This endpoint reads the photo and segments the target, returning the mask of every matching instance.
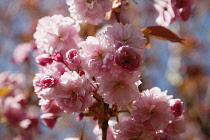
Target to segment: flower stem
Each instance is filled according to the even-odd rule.
[[[109,105],[109,104],[104,103],[104,115],[102,123],[102,140],[106,140],[107,138],[107,134],[108,124],[108,120],[110,120],[105,117],[106,116],[105,113],[106,115],[105,111],[108,109]]]

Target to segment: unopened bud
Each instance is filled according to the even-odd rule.
[[[63,62],[63,55],[59,52],[57,52],[53,54],[52,57],[53,60],[59,62]]]
[[[53,61],[53,59],[52,59],[50,54],[42,54],[36,57],[36,61],[39,65],[46,66],[47,64],[51,64]]]
[[[41,117],[40,117],[45,126],[46,126],[51,129],[53,129],[57,119],[57,116],[55,114],[51,113],[48,113],[41,115]]]

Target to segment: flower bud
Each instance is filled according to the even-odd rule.
[[[57,52],[53,54],[52,57],[53,60],[59,62],[63,62],[63,55],[59,52]]]
[[[85,74],[86,73],[82,70],[78,70],[77,73],[81,76]]]
[[[53,129],[57,119],[57,116],[55,114],[51,113],[47,113],[40,116],[40,117],[45,126],[46,126],[51,129]]]
[[[36,57],[36,61],[39,65],[46,66],[47,64],[51,64],[53,61],[53,59],[52,59],[50,54],[42,54]]]
[[[73,49],[69,50],[66,54],[66,62],[70,65],[68,66],[72,69],[74,69],[79,66],[80,66],[81,60],[80,61],[80,56],[77,51],[76,49]]]
[[[183,102],[179,99],[172,99],[169,101],[171,109],[173,112],[174,117],[178,117],[182,115],[183,113]]]

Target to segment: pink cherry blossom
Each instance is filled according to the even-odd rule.
[[[80,52],[82,64],[81,64],[83,68],[89,72],[90,72],[91,75],[98,75],[99,73],[108,72],[111,68],[113,64],[114,60],[114,51],[115,51],[113,47],[109,46],[109,44],[106,39],[102,36],[97,37],[99,38],[91,37],[87,37],[86,41],[81,42],[79,45],[80,48],[81,46],[81,52]]]
[[[38,22],[37,29],[36,27],[36,32],[34,33],[34,37],[36,40],[37,47],[40,51],[41,50],[46,53],[53,54],[56,52],[63,52],[63,54],[65,54],[64,52],[68,51],[68,50],[73,48],[77,48],[76,42],[77,44],[80,40],[78,33],[78,32],[80,28],[78,24],[72,19],[69,17],[64,17],[61,15],[54,15],[50,17],[49,16],[41,18]]]
[[[66,71],[64,65],[60,63],[51,63],[53,64],[46,66],[48,67],[42,67],[40,68],[40,72],[36,74],[33,80],[33,85],[35,89],[35,91],[38,95],[39,98],[44,98],[42,99],[48,100],[52,99],[54,95],[54,92],[55,88],[59,82],[59,79],[62,74]]]
[[[118,105],[125,105],[133,101],[139,93],[138,86],[140,83],[140,81],[137,75],[133,74],[125,73],[121,72],[123,73],[119,73],[119,75],[105,74],[98,78],[99,86],[98,94],[102,96],[103,97],[105,102],[109,104],[113,104],[115,103]]]
[[[168,26],[169,25],[174,21],[178,19],[182,20],[183,21],[187,21],[189,18],[192,12],[192,1],[190,0],[168,0],[164,1],[160,0],[156,0],[154,5],[159,14],[159,15],[156,20],[157,24],[164,26]]]
[[[169,123],[165,129],[157,131],[155,137],[155,139],[160,140],[166,139],[173,140],[181,140],[180,138],[180,134],[185,132],[186,128],[185,121],[183,116],[176,118],[169,122]]]
[[[67,4],[70,6],[69,11],[72,17],[77,20],[77,21],[81,23],[82,22],[88,22],[88,23],[96,25],[102,22],[106,13],[106,12],[110,11],[112,7],[112,3],[111,0],[66,0]]]
[[[141,61],[143,55],[143,51],[142,51],[139,49],[137,49],[133,47],[125,46],[120,47],[116,52],[115,55],[115,60],[116,64],[121,70],[129,72],[136,71],[140,69]]]
[[[171,97],[172,96],[167,96],[166,92],[161,92],[161,91],[158,87],[154,87],[154,88],[142,92],[137,98],[134,102],[131,111],[131,116],[133,116],[135,120],[135,121],[143,123],[144,121],[148,126],[151,125],[151,129],[161,129],[165,127],[167,127],[166,126],[172,118],[172,113],[171,109],[169,105],[169,100]]]
[[[173,135],[177,135],[185,132],[186,128],[184,117],[185,116],[181,116],[177,118],[175,118],[170,122],[165,131]]]
[[[143,36],[143,35],[139,30],[138,28],[134,27],[130,24],[126,24],[124,25],[121,23],[114,23],[112,27],[108,27],[106,32],[105,33],[109,39],[109,42],[114,45],[115,45],[116,49],[124,45],[128,45],[132,47],[138,48],[139,49],[144,50],[145,46],[146,40]]]
[[[26,61],[26,59],[27,61],[30,55],[29,53],[33,50],[33,44],[31,43],[22,43],[18,45],[15,49],[13,53],[12,60],[11,58],[12,62],[17,63],[21,63]]]
[[[4,99],[2,103],[3,111],[4,116],[5,116],[9,123],[13,124],[11,125],[16,125],[26,117],[26,113],[24,111],[22,106],[16,101],[16,97],[8,96],[8,97]]]
[[[56,88],[55,97],[56,104],[63,110],[66,112],[70,113],[77,112],[81,112],[91,105],[92,101],[92,94],[93,94],[91,85],[89,81],[83,76],[80,76],[77,72],[73,71],[68,71],[70,72],[65,72],[60,78],[60,82],[59,86],[61,87]]]
[[[170,2],[172,0],[167,0],[161,1],[163,0],[157,0],[154,5],[159,14],[159,15],[156,20],[156,23],[163,26],[167,26],[171,24],[175,19],[176,18],[176,14]]]
[[[115,125],[114,128],[117,134],[116,135],[116,140],[130,140],[134,139],[141,140],[154,140],[154,132],[150,131],[146,131],[143,125],[135,122],[134,120],[128,120],[130,121],[121,122]]]

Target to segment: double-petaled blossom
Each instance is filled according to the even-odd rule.
[[[102,22],[104,18],[106,13],[111,10],[112,6],[112,4],[111,0],[66,0],[67,4],[70,6],[69,11],[72,17],[78,21],[79,22],[88,22],[88,23],[96,25]]]
[[[33,80],[33,85],[37,94],[39,98],[43,98],[45,100],[51,100],[54,96],[54,92],[55,88],[59,83],[59,79],[62,74],[66,71],[64,65],[60,63],[52,63],[52,64],[45,67],[41,67],[40,70],[40,72],[36,74]],[[44,101],[43,100],[41,104],[43,104]]]
[[[139,76],[135,74],[131,74],[123,72],[122,73],[114,74],[105,74],[98,78],[97,81],[99,83],[99,87],[98,94],[102,96],[103,97],[105,102],[109,104],[113,104],[115,103],[118,105],[126,105],[134,100],[138,94],[139,93],[138,86],[141,83],[138,77]]]
[[[127,45],[137,48],[141,50],[144,50],[145,46],[146,40],[143,36],[143,35],[139,30],[138,28],[134,27],[130,24],[126,24],[124,25],[121,23],[114,23],[112,27],[108,27],[106,32],[105,33],[109,39],[108,39],[111,45],[114,45],[116,49],[117,49],[122,46]]]
[[[167,92],[161,92],[161,90],[157,87],[151,88],[153,89],[143,91],[136,99],[133,104],[131,111],[131,115],[134,119],[136,121],[142,123],[144,123],[149,126],[154,130],[157,129],[162,129],[167,126],[169,122],[172,118],[172,111],[169,104],[169,99],[173,98],[165,93]]]
[[[66,112],[70,113],[77,112],[81,112],[91,105],[93,97],[92,96],[93,93],[91,84],[90,83],[85,77],[86,76],[80,76],[77,72],[73,71],[69,71],[67,72],[66,72],[60,77],[59,86],[56,90],[54,96],[56,104],[63,110]]]
[[[169,123],[166,127],[165,129],[157,131],[155,136],[155,140],[161,140],[165,139],[172,140],[180,140],[180,134],[185,132],[186,128],[185,121],[183,116],[179,116],[181,117],[175,118],[169,122]]]
[[[96,38],[94,37],[89,37],[84,41],[79,44],[79,47],[81,47],[81,53],[80,51],[82,67],[89,72],[90,75],[95,75],[95,76],[101,73],[108,72],[109,72],[114,62],[114,55],[115,49],[111,46],[109,44],[105,37],[102,35]]]
[[[69,17],[64,17],[61,15],[52,15],[54,16],[49,16],[41,18],[38,22],[38,24],[36,28],[36,32],[34,34],[35,41],[37,45],[37,48],[43,52],[51,54],[53,54],[56,52],[62,52],[64,56],[66,54],[64,53],[70,49],[77,49],[77,45],[76,45],[80,40],[78,33],[80,29],[79,25],[72,19]]]
[[[150,131],[147,131],[144,126],[144,125],[141,124],[136,122],[133,120],[129,120],[127,121],[121,122],[115,125],[114,128],[117,134],[116,135],[116,140],[153,140],[154,138],[154,132]]]

